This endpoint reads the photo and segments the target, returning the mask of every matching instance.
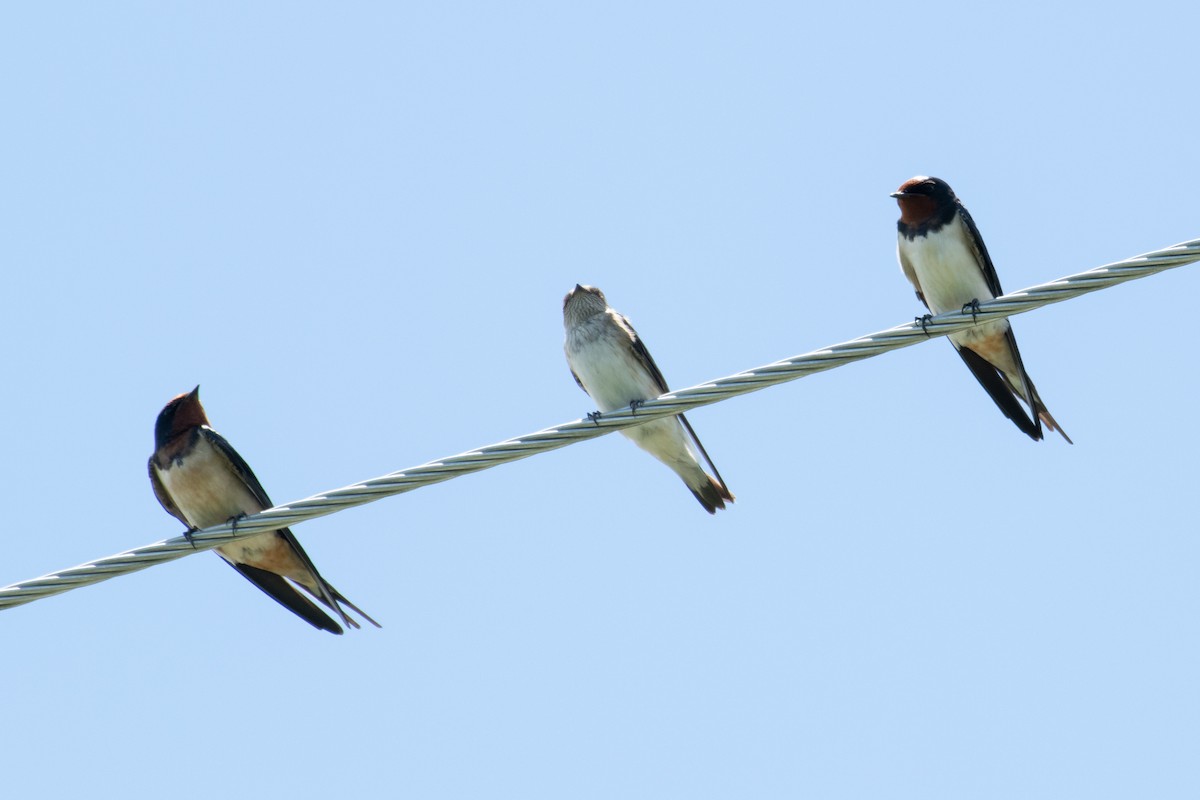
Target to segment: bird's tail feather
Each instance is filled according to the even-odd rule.
[[[735,498],[724,484],[711,476],[704,474],[705,482],[698,487],[689,486],[693,494],[708,513],[715,514],[718,509],[725,509],[727,501],[734,502]]]
[[[729,490],[719,472],[684,415],[680,414],[678,418],[684,427],[702,457],[712,471],[713,475],[709,475],[700,468],[703,479],[697,488],[688,483],[690,489],[704,508],[711,514],[715,514],[716,510],[725,508],[725,501],[734,502],[735,498]]]
[[[1068,444],[1073,444],[1072,440],[1065,432],[1050,413],[1041,399],[1031,382],[1030,386],[1034,401],[1033,406],[1039,418],[1048,430],[1054,431],[1060,434]]]
[[[351,609],[368,622],[378,628],[383,627],[349,600],[332,586],[326,582],[326,586],[333,597],[338,603],[343,604]],[[345,618],[356,628],[360,627],[356,622],[350,619],[347,614]]]

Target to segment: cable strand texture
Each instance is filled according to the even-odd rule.
[[[217,547],[230,541],[298,523],[590,439],[642,423],[759,390],[952,333],[975,325],[1029,311],[1200,260],[1200,238],[1020,290],[980,304],[976,315],[949,312],[933,317],[924,327],[916,321],[667,394],[630,411],[610,412],[595,420],[581,419],[281,505],[237,521],[205,528],[187,537],[179,536],[0,588],[0,609],[6,609]]]

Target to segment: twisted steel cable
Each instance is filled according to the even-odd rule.
[[[659,418],[669,416],[946,335],[980,324],[1031,310],[1200,260],[1200,238],[1192,240],[1014,292],[980,304],[977,313],[946,312],[923,323],[916,321],[664,395],[633,410],[610,412],[595,420],[581,419],[282,505],[242,519],[203,529],[188,536],[179,536],[1,588],[0,609],[9,608],[217,547],[230,541],[287,526],[541,453]]]

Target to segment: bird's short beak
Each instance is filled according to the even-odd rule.
[[[577,283],[573,291],[576,292],[582,292],[583,290],[583,286]]]
[[[906,192],[901,191],[897,191],[890,194],[889,196],[893,198],[898,198],[907,196]]]

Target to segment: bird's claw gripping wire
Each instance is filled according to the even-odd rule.
[[[248,515],[245,511],[227,518],[226,522],[232,526],[232,531],[236,536],[237,530],[238,522],[245,519]]]

